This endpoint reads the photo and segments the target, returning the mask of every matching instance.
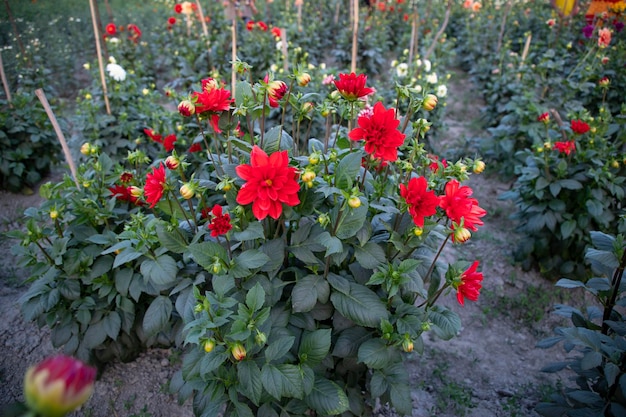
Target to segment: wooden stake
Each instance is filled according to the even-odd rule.
[[[90,0],[90,6],[94,33],[100,74],[104,98],[106,110],[108,115],[111,115],[111,111],[109,102],[105,75],[104,70],[104,66],[101,47],[100,42],[100,33],[98,27],[98,20],[96,16],[94,0]]]
[[[0,75],[4,89],[6,97],[10,107],[12,108],[12,102],[11,104],[12,99],[6,76],[4,69],[1,52],[0,50]]]
[[[526,39],[525,45],[522,54],[520,64],[517,70],[521,70],[527,57],[532,37],[532,33],[529,33]],[[517,80],[521,78],[521,73],[518,72],[517,76]]]
[[[200,0],[196,0],[196,3],[198,11],[200,16],[201,22],[202,27],[205,38],[208,38],[208,27],[207,27],[202,7],[200,3]]]
[[[359,0],[354,0],[352,1],[354,13],[353,20],[353,28],[352,49],[351,72],[356,72],[357,61],[358,41],[359,16]]]
[[[283,57],[283,69],[286,75],[287,71],[288,73],[289,63],[288,54],[287,41],[287,37],[286,28],[282,28],[281,31],[281,49]]]
[[[232,63],[231,68],[231,96],[235,98],[236,84],[237,77],[236,72],[237,50],[237,36],[236,31],[237,25],[236,18],[233,18],[231,28],[232,41],[231,44],[231,59]]]
[[[44,93],[43,89],[40,88],[35,90],[35,94],[39,99],[43,106],[52,124],[58,139],[61,144],[65,157],[67,163],[68,163],[74,181],[77,187],[77,188],[81,189],[77,179],[77,172],[76,167],[73,161],[69,148],[55,116]]]
[[[413,64],[413,59],[415,55],[415,52],[417,48],[417,42],[418,38],[417,25],[419,17],[416,6],[415,5],[412,14],[411,33],[409,51],[409,65]]]
[[[14,19],[12,14],[11,9],[8,3],[8,0],[4,0],[6,10],[10,21],[12,25],[12,28],[22,56],[26,59],[28,59],[24,46],[21,40],[21,37],[18,31],[17,26]],[[28,60],[28,64],[30,67],[30,60]]]
[[[451,11],[451,7],[453,2],[452,0],[448,0],[447,4],[447,8],[445,13],[444,20],[440,28],[436,34],[433,40],[432,44],[427,51],[424,57],[425,60],[429,59],[435,48],[440,38],[444,32],[448,24]]]

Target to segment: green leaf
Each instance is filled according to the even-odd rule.
[[[275,126],[265,133],[264,138],[264,143],[263,150],[269,155],[280,150],[288,150],[293,149],[293,139],[287,132],[282,129],[282,125]]]
[[[316,242],[322,245],[327,249],[324,257],[328,257],[333,254],[337,253],[341,253],[343,250],[343,246],[341,241],[339,238],[332,236],[328,232],[324,232],[316,237]]]
[[[361,345],[372,337],[371,332],[367,329],[359,326],[355,326],[343,330],[335,343],[332,354],[334,356],[342,358],[354,357],[356,356]]]
[[[582,370],[588,370],[600,366],[602,363],[602,359],[603,357],[601,353],[596,351],[591,351],[586,353],[580,361],[580,365]]]
[[[330,286],[323,276],[313,275],[308,275],[303,278],[298,280],[291,293],[293,312],[307,312],[312,310],[315,306],[318,300],[321,303],[325,303],[328,301],[330,294]]]
[[[390,366],[402,358],[397,348],[389,346],[381,339],[376,338],[368,340],[362,344],[358,351],[358,361],[368,366],[368,368],[375,369],[383,369]]]
[[[140,268],[141,274],[145,277],[147,281],[151,282],[157,286],[169,286],[177,282],[178,267],[175,260],[169,255],[164,254],[155,259],[147,259],[142,262]]]
[[[353,184],[361,169],[362,158],[363,156],[361,152],[351,152],[341,159],[337,165],[335,171],[335,187],[346,191],[352,188]]]
[[[264,231],[263,227],[261,223],[257,221],[258,222],[253,222],[249,224],[247,228],[243,231],[234,233],[234,239],[241,241],[247,241],[259,239],[265,239]]]
[[[121,326],[121,319],[119,313],[112,311],[104,317],[102,321],[103,327],[106,333],[110,338],[115,340],[118,336]]]
[[[170,251],[176,253],[182,253],[186,251],[188,244],[181,235],[181,234],[175,231],[168,231],[164,225],[158,224],[156,228],[158,238],[161,245],[166,248]]]
[[[561,187],[571,190],[575,190],[582,189],[583,185],[578,181],[573,179],[563,179],[558,182],[560,183]]]
[[[237,265],[245,268],[252,269],[260,268],[266,264],[270,259],[266,254],[256,249],[250,249],[239,254],[235,259]]]
[[[604,373],[608,386],[612,386],[615,382],[621,371],[619,366],[611,362],[608,362],[604,367]]]
[[[567,288],[576,288],[585,287],[585,285],[583,282],[569,279],[565,278],[561,278],[555,285],[558,287]]]
[[[210,272],[212,272],[212,267],[216,257],[224,262],[228,262],[228,256],[226,250],[220,245],[214,242],[202,242],[189,245],[189,250],[192,256],[198,264]]]
[[[305,331],[302,336],[299,348],[299,355],[301,362],[310,365],[314,365],[320,363],[328,354],[331,344],[331,329],[321,329],[311,332]]]
[[[362,228],[365,222],[368,209],[368,204],[363,204],[355,209],[348,209],[343,213],[335,235],[339,239],[344,240],[352,237],[356,235],[358,231]]]
[[[162,296],[158,296],[152,301],[145,314],[143,320],[143,324],[142,326],[144,331],[148,336],[152,336],[156,334],[167,327],[173,308],[172,302],[168,297]]]
[[[262,308],[265,301],[265,292],[262,286],[258,282],[246,293],[246,304],[250,311],[255,312]]]
[[[560,228],[562,239],[566,239],[570,237],[575,230],[576,228],[577,222],[573,220],[569,220],[562,223],[561,222]]]
[[[142,256],[144,254],[137,251],[132,248],[127,248],[121,252],[116,256],[113,264],[113,268],[117,268]]]
[[[104,325],[102,321],[91,324],[87,329],[84,334],[83,341],[83,346],[87,349],[92,349],[96,348],[104,342],[107,338],[107,334],[104,328]]]
[[[378,296],[378,295],[366,287],[362,285],[350,282],[349,285],[349,293],[333,292],[331,295],[331,301],[335,308],[345,317],[362,326],[376,328],[378,327],[382,319],[388,319],[389,313],[385,305]]]
[[[257,365],[252,360],[245,360],[237,364],[237,373],[239,384],[239,389],[241,393],[251,400],[254,404],[258,406],[261,398],[262,390],[261,372]]]
[[[428,317],[433,325],[433,329],[436,335],[442,339],[448,340],[457,335],[461,328],[461,322],[459,317],[456,313],[441,306],[436,306],[428,312]]]
[[[363,268],[370,269],[375,269],[380,265],[386,263],[386,256],[383,249],[377,244],[373,242],[368,242],[362,247],[355,247],[355,257],[357,261]]]
[[[274,365],[267,363],[263,367],[261,373],[261,377],[263,388],[273,397],[279,400],[283,397],[287,397],[303,399],[303,386],[299,368],[297,366],[288,364]]]
[[[266,347],[265,352],[265,357],[267,362],[270,362],[274,360],[279,360],[283,358],[289,351],[293,345],[295,341],[295,336],[283,336],[272,342]]]
[[[334,382],[320,376],[317,376],[312,390],[310,394],[306,396],[305,400],[308,405],[316,411],[318,415],[328,416],[341,414],[345,412],[349,409],[349,401],[347,396],[343,390]]]

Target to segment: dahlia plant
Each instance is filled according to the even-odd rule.
[[[461,303],[478,298],[483,278],[478,261],[445,263],[440,256],[446,244],[463,244],[481,225],[486,214],[463,181],[485,168],[483,161],[466,159],[451,163],[429,153],[422,142],[429,128],[428,112],[437,106],[437,95],[397,86],[395,108],[378,101],[364,74],[338,74],[327,94],[303,93],[311,77],[300,69],[282,81],[269,74],[257,82],[238,81],[234,94],[217,79],[207,78],[179,100],[177,116],[186,130],[174,137],[146,126],[144,134],[164,148],[165,157],[153,161],[140,149],[129,153],[126,163],[116,164],[97,146],[86,142],[81,149],[90,167],[79,169],[78,187],[68,178],[51,192],[39,211],[30,210],[29,233],[14,235],[22,240],[25,262],[36,266],[32,286],[23,299],[27,316],[53,328],[53,342],[88,359],[119,356],[133,339],[147,346],[179,342],[186,347],[182,368],[170,385],[182,402],[192,396],[195,414],[202,416],[227,415],[251,416],[304,415],[366,415],[377,397],[403,414],[411,414],[409,376],[401,361],[410,353],[423,351],[422,335],[429,331],[446,340],[455,336],[462,326],[456,312],[436,303],[449,292]],[[196,136],[182,137],[192,126],[199,130]],[[237,68],[244,73],[249,66],[238,61]],[[310,131],[321,131],[323,136],[310,138]],[[54,224],[41,226],[46,218]],[[321,129],[312,125],[321,119]],[[396,108],[407,108],[403,116]]]

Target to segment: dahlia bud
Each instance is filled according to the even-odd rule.
[[[87,156],[91,154],[91,144],[87,142],[83,144],[80,149],[81,154]]]
[[[142,196],[143,194],[143,190],[140,188],[136,186],[131,186],[129,189],[130,193],[133,197],[138,198]]]
[[[175,170],[179,167],[180,163],[180,159],[175,156],[171,155],[166,158],[165,163],[166,167],[171,170]]]
[[[412,340],[408,338],[406,338],[403,340],[402,347],[403,351],[408,353],[412,352],[414,348],[414,344]]]
[[[306,73],[303,73],[297,76],[297,82],[299,86],[304,87],[311,81],[311,77],[310,74]]]
[[[191,101],[187,100],[184,100],[179,103],[178,108],[179,113],[186,118],[195,114],[195,106]]]
[[[550,116],[548,112],[544,112],[546,113],[543,113],[539,116],[538,116],[537,120],[545,124],[548,124],[550,120]]]
[[[267,89],[269,96],[275,100],[279,100],[283,98],[287,91],[288,87],[286,83],[282,81],[278,80],[273,80],[275,81],[270,82]]]
[[[608,87],[610,83],[610,79],[608,77],[604,76],[598,82],[599,86],[603,88],[607,88]]]
[[[414,235],[418,237],[422,235],[423,233],[423,228],[416,226],[413,231]]]
[[[348,201],[348,205],[352,208],[355,209],[360,207],[361,205],[361,201],[359,197],[357,196],[351,196]]]
[[[431,111],[437,106],[438,102],[438,97],[433,94],[428,94],[424,99],[422,105],[423,108],[428,111]]]
[[[316,152],[310,155],[308,159],[310,165],[316,165],[319,163],[320,159],[320,155]]]
[[[306,183],[310,182],[314,180],[316,176],[316,173],[312,171],[308,171],[308,170],[304,172],[301,177],[302,181]]]
[[[179,191],[182,197],[186,200],[188,200],[194,197],[196,192],[195,187],[190,183],[185,183],[180,187]]]
[[[52,209],[50,212],[50,218],[54,220],[58,218],[59,214],[57,210],[56,209]]]
[[[33,367],[29,368],[25,376],[24,385],[24,394],[26,403],[32,412],[45,417],[62,417],[73,411],[87,401],[93,392],[96,369],[86,365],[82,362],[69,356],[59,355],[45,360]]]
[[[329,215],[325,213],[321,213],[318,218],[318,222],[322,227],[326,227],[330,222],[331,220]]]
[[[213,340],[212,338],[205,341],[203,347],[206,353],[210,353],[214,349],[216,344],[214,338]]]
[[[473,171],[475,174],[479,174],[483,172],[486,166],[484,162],[480,160],[476,160],[478,161],[474,161],[473,170]]]
[[[264,346],[267,341],[267,337],[265,333],[257,330],[257,332],[255,338],[255,342],[259,345]]]
[[[302,104],[302,112],[304,113],[308,113],[312,111],[314,107],[313,103],[310,102],[306,102]]]
[[[245,347],[241,344],[237,343],[231,347],[231,353],[232,355],[235,360],[240,361],[246,358],[246,354],[247,354]]]
[[[453,233],[454,241],[459,243],[463,243],[465,242],[471,238],[471,234],[470,232],[467,228],[463,227],[459,227],[455,228]]]

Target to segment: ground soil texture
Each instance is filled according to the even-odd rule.
[[[442,341],[426,336],[424,355],[413,354],[407,361],[410,372],[414,417],[438,416],[443,417],[538,417],[533,406],[556,388],[558,381],[555,376],[542,373],[540,369],[549,363],[562,359],[564,355],[560,347],[544,350],[535,348],[536,342],[549,335],[559,321],[551,312],[555,303],[561,302],[569,295],[556,290],[553,284],[534,271],[526,272],[512,263],[512,252],[521,237],[514,232],[514,225],[508,217],[515,210],[511,202],[499,200],[498,196],[512,185],[500,180],[487,169],[486,173],[472,176],[469,182],[480,205],[488,211],[483,227],[465,244],[451,248],[444,256],[471,261],[479,258],[484,276],[484,286],[479,302],[459,306],[451,293],[443,301],[461,315],[464,330],[452,341]],[[180,365],[180,356],[176,350],[155,349],[146,352],[131,363],[112,363],[101,373],[92,398],[71,417],[192,417],[190,404],[178,405],[175,397],[167,392],[168,381]],[[0,332],[0,406],[23,399],[22,392],[23,375],[29,366],[56,352],[49,341],[49,332],[23,320],[19,311],[19,297],[27,289],[22,283],[29,273],[17,267],[9,249],[16,242],[1,236],[0,241]],[[473,151],[465,139],[486,134],[476,128],[480,112],[480,104],[467,76],[461,72],[453,72],[449,87],[446,126],[432,146],[443,158]],[[39,205],[39,195],[17,195],[2,192],[0,196],[0,228],[2,232],[21,227],[24,208]],[[376,416],[396,416],[384,403],[376,412]]]

